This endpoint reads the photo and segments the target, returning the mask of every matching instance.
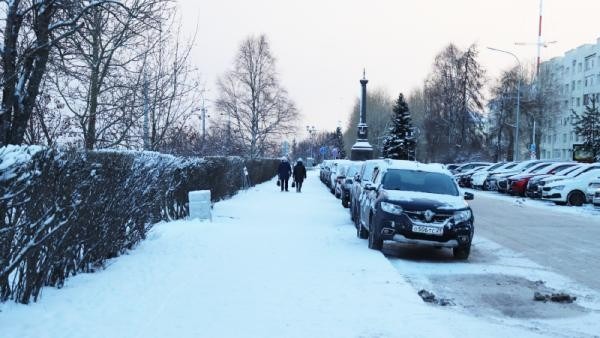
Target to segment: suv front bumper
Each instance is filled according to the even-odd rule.
[[[470,244],[474,231],[472,220],[456,224],[452,220],[443,225],[436,223],[427,223],[414,221],[405,214],[399,215],[390,214],[381,211],[375,221],[379,225],[379,229],[383,240],[389,240],[401,243],[413,244],[437,247],[447,247],[452,248]],[[443,234],[439,235],[427,234],[413,231],[413,225],[432,227],[443,227]]]

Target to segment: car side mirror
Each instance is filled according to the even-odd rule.
[[[464,195],[464,199],[467,200],[474,200],[474,194],[469,192],[465,192]]]
[[[360,174],[356,174],[354,177],[354,180],[358,182],[360,182]]]
[[[364,190],[370,191],[374,191],[375,189],[375,188],[371,183],[367,183],[364,188]]]

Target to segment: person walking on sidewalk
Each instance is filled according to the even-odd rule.
[[[282,157],[281,161],[278,168],[278,174],[280,182],[281,191],[288,191],[288,182],[291,175],[291,170],[292,172],[291,166],[287,158],[286,157]]]
[[[303,166],[302,158],[299,158],[293,170],[293,174],[296,188],[296,192],[301,192],[302,184],[304,180],[307,176],[306,173],[306,169],[304,165]]]

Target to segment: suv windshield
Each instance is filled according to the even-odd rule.
[[[402,169],[388,170],[382,180],[383,188],[389,190],[398,190],[420,192],[458,196],[459,194],[453,179],[449,176],[441,173]]]

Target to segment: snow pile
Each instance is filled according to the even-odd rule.
[[[24,303],[37,300],[43,287],[48,285],[62,287],[67,278],[81,272],[91,272],[102,268],[108,259],[119,256],[145,238],[150,227],[156,222],[185,218],[188,214],[188,191],[210,189],[213,200],[217,200],[233,195],[246,184],[245,173],[246,162],[240,157],[211,157],[203,158],[179,157],[146,152],[120,151],[66,151],[36,147],[10,147],[0,148],[0,268],[0,301],[11,299]],[[248,164],[250,175],[258,180],[274,176],[277,160],[255,160]],[[255,173],[263,169],[267,173]]]

